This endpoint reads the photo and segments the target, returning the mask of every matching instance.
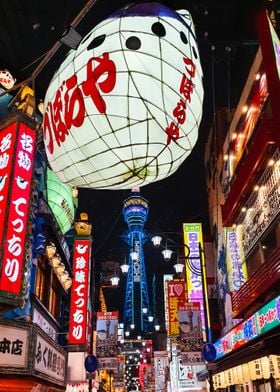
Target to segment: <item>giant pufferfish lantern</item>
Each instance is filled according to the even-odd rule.
[[[124,7],[96,26],[80,43],[76,51],[72,50],[55,74],[48,89],[45,100],[45,110],[43,124],[44,140],[49,162],[52,168],[63,182],[73,186],[100,189],[129,189],[146,185],[165,178],[173,174],[187,157],[196,143],[202,112],[203,93],[202,72],[192,18],[187,10],[174,11],[158,3],[141,3]]]

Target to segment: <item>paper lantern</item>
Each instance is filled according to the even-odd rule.
[[[269,357],[270,369],[271,373],[274,378],[280,378],[280,356],[278,355],[270,355]]]
[[[73,200],[71,187],[61,182],[55,173],[49,169],[47,169],[47,194],[48,204],[50,207],[63,234],[65,234],[72,226],[75,212]]]
[[[261,363],[260,359],[256,359],[252,361],[251,361],[248,363],[250,376],[251,380],[253,380],[262,379],[263,377]]]
[[[243,370],[242,365],[238,365],[239,366],[236,366],[237,382],[236,384],[243,384],[245,381],[243,375]],[[248,380],[250,379],[246,380],[246,381],[250,381]]]
[[[241,365],[242,367],[243,378],[244,382],[249,382],[251,380],[250,375],[249,367],[248,363],[245,363]]]
[[[225,372],[221,372],[216,374],[217,380],[217,384],[218,388],[226,388],[228,385],[226,381]]]
[[[239,384],[239,380],[238,375],[237,367],[233,367],[235,368],[232,368],[232,372],[233,382],[234,385],[238,385]]]
[[[203,91],[202,80],[202,70],[191,16],[187,10],[174,11],[158,3],[131,4],[112,15],[95,27],[81,42],[75,52],[73,49],[53,77],[46,95],[44,104],[45,110],[43,123],[44,141],[50,165],[62,181],[72,186],[105,189],[130,189],[136,186],[142,186],[166,178],[174,173],[191,152],[196,142],[202,114]]]
[[[268,356],[263,356],[265,357],[261,357],[260,360],[261,365],[262,373],[264,379],[269,379],[271,375],[270,367],[269,358]]]

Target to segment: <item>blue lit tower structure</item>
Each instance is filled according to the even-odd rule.
[[[150,237],[149,233],[144,230],[144,225],[147,219],[149,209],[148,206],[148,201],[141,196],[139,188],[133,188],[129,197],[124,200],[123,205],[123,211],[124,219],[128,226],[128,230],[123,233],[121,237],[127,244],[129,248],[128,253],[129,266],[126,283],[125,303],[124,312],[124,324],[127,329],[131,324],[135,325],[135,333],[149,332],[149,323],[148,319],[149,313],[149,301],[143,246]],[[143,308],[147,308],[147,313],[143,313]]]

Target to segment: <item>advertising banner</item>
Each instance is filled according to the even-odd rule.
[[[117,310],[112,312],[97,312],[97,321],[96,328],[97,332],[96,347],[96,355],[98,358],[107,357],[112,357],[118,353],[117,349],[118,337],[118,317],[119,315]]]
[[[228,353],[233,351],[243,346],[247,343],[251,341],[274,328],[279,327],[280,323],[280,296],[278,296],[272,300],[261,308],[249,318],[245,320],[232,329],[230,332],[215,342],[214,344],[217,352],[216,359],[218,359],[222,357]]]
[[[208,305],[207,284],[206,278],[205,261],[204,252],[202,251],[203,239],[202,227],[201,223],[183,223],[184,244],[188,246],[185,249],[185,255],[187,259],[186,272],[188,301],[200,302],[201,319],[202,325],[203,340],[206,341],[206,316],[207,318],[207,325],[210,325]],[[203,309],[205,304],[207,309]]]
[[[20,294],[22,279],[22,273],[25,255],[25,244],[27,232],[32,177],[33,173],[34,160],[36,136],[35,130],[20,122],[12,125],[0,131],[0,219],[1,229],[0,240],[3,241],[3,231],[5,234],[3,245],[0,243],[2,265],[0,283],[0,290],[6,291],[15,294]],[[7,221],[8,222],[6,230],[2,230]]]
[[[166,351],[155,351],[154,353],[154,357],[155,379],[155,391],[158,392],[166,392],[167,390],[167,383],[169,379],[169,364],[168,355]]]
[[[88,336],[87,325],[88,327],[88,303],[89,281],[89,269],[91,250],[91,239],[75,239],[74,243],[73,260],[73,281],[71,291],[70,316],[69,327],[69,344],[86,344]]]
[[[180,303],[185,303],[186,297],[185,280],[177,280],[172,280],[167,283],[167,290],[168,312],[168,318],[169,322],[168,329],[168,336],[174,336],[179,335],[179,328],[178,309]]]
[[[194,365],[197,364],[204,364],[204,361],[202,357],[202,350],[203,346],[202,331],[201,321],[200,306],[200,302],[186,302],[185,304],[179,305],[178,312],[179,322],[180,338],[179,336],[181,363],[184,364]]]
[[[230,292],[234,292],[238,290],[245,283],[247,276],[247,272],[245,260],[242,250],[239,243],[236,229],[232,227],[225,228],[226,238],[226,261],[228,276],[228,280]]]

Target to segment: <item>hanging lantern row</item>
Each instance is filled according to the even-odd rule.
[[[243,364],[237,366],[216,374],[213,377],[214,388],[217,389],[222,388],[226,388],[232,385],[236,385],[243,384],[250,381],[254,381],[260,379],[268,379],[272,376],[276,379],[280,378],[280,356],[274,355],[265,356]]]
[[[54,243],[50,241],[50,243],[46,245],[45,251],[45,255],[47,256],[49,263],[53,269],[53,270],[64,289],[67,290],[72,286],[72,279],[69,274],[69,273],[66,269],[65,265],[62,261],[61,257],[56,251],[56,247]]]

